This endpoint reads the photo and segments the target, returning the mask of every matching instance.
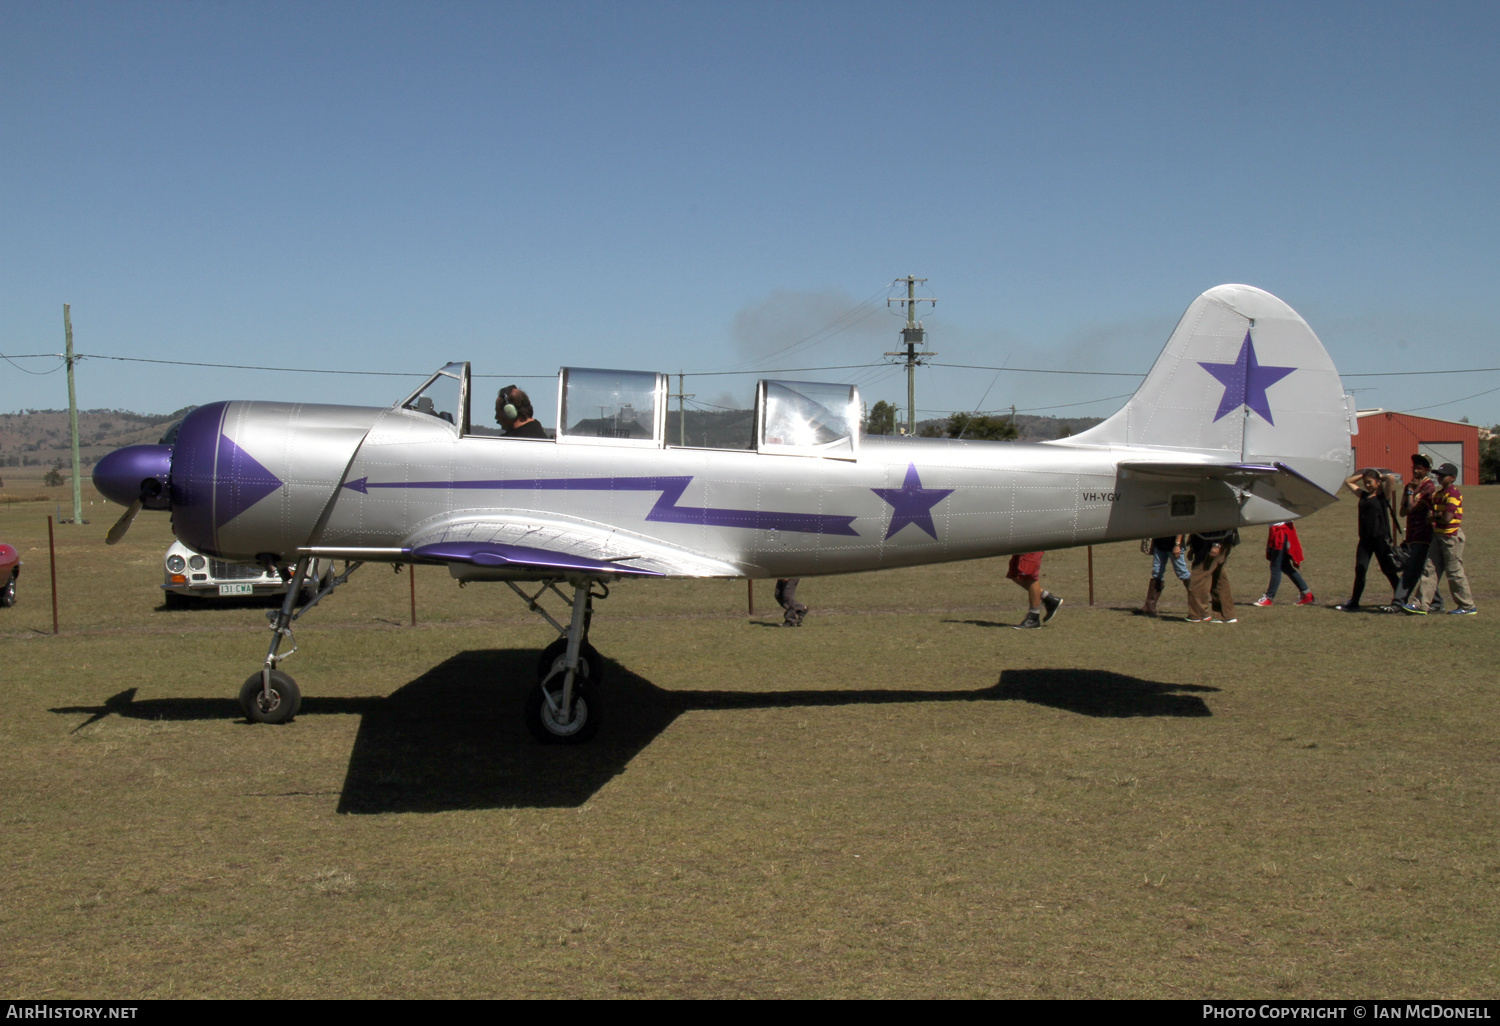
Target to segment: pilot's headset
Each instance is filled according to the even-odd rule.
[[[513,384],[500,389],[500,397],[504,402],[500,409],[503,420],[512,422],[519,419],[519,412],[511,400],[513,393],[517,386]]]

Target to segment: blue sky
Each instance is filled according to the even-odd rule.
[[[532,389],[549,424],[556,368],[567,365],[688,371],[687,389],[707,404],[746,403],[754,377],[705,373],[871,364],[896,347],[900,321],[883,303],[892,279],[915,273],[939,303],[921,310],[939,363],[1144,373],[1191,298],[1222,281],[1256,284],[1289,301],[1321,336],[1360,404],[1500,423],[1500,372],[1376,378],[1360,374],[1500,367],[1496,279],[1500,4],[608,3],[0,3],[0,353],[60,352],[63,303],[70,303],[78,352],[166,360],[412,373],[459,359]],[[411,378],[218,370],[90,359],[78,365],[79,405],[161,412],[225,397],[386,404],[416,382]],[[1100,417],[1119,407],[1132,379],[929,368],[918,373],[918,407],[927,416],[977,406]],[[66,405],[66,385],[54,359],[0,363],[0,411]],[[904,373],[878,367],[785,376],[859,382],[867,402],[905,399]]]

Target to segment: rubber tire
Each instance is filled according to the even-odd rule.
[[[581,643],[579,653],[579,669],[583,676],[596,685],[602,682],[604,673],[602,658],[595,648],[585,640]],[[545,680],[552,671],[558,660],[566,656],[567,638],[558,638],[544,649],[538,658],[537,669],[537,678],[539,682]]]
[[[273,697],[277,700],[270,710],[261,707],[262,675],[260,670],[248,677],[240,691],[239,699],[242,710],[249,721],[258,723],[279,724],[291,721],[299,711],[302,698],[300,690],[294,679],[282,671],[272,669],[270,673]]]
[[[164,592],[164,607],[169,610],[180,610],[190,608],[193,604],[193,600],[180,594],[173,592]]]
[[[597,734],[602,718],[597,689],[590,683],[575,676],[573,688],[574,714],[575,725],[569,733],[560,733],[555,728],[540,685],[530,688],[526,699],[524,713],[528,730],[539,743],[554,745],[585,744]],[[561,678],[556,678],[548,687],[555,695],[560,695],[562,688]]]
[[[14,606],[16,599],[16,583],[17,575],[13,573],[8,579],[4,585],[0,587],[0,607],[10,607]]]

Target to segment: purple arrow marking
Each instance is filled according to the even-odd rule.
[[[283,482],[226,436],[220,435],[219,441],[215,487],[215,529],[222,526],[279,488]]]
[[[370,482],[367,477],[345,482],[344,486],[366,495],[371,489],[390,488],[506,490],[659,491],[661,496],[646,517],[646,521],[722,527],[775,530],[802,533],[859,536],[852,526],[855,516],[735,509],[680,507],[677,502],[694,478],[690,476],[667,477],[484,480],[403,482]]]

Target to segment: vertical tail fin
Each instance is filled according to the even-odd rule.
[[[1333,493],[1349,470],[1351,433],[1356,430],[1352,401],[1345,395],[1338,372],[1314,332],[1292,308],[1273,295],[1251,286],[1227,284],[1206,291],[1189,306],[1143,383],[1124,408],[1098,426],[1065,441],[1072,444],[1142,447],[1197,454],[1228,462],[1282,462],[1326,490]]]

